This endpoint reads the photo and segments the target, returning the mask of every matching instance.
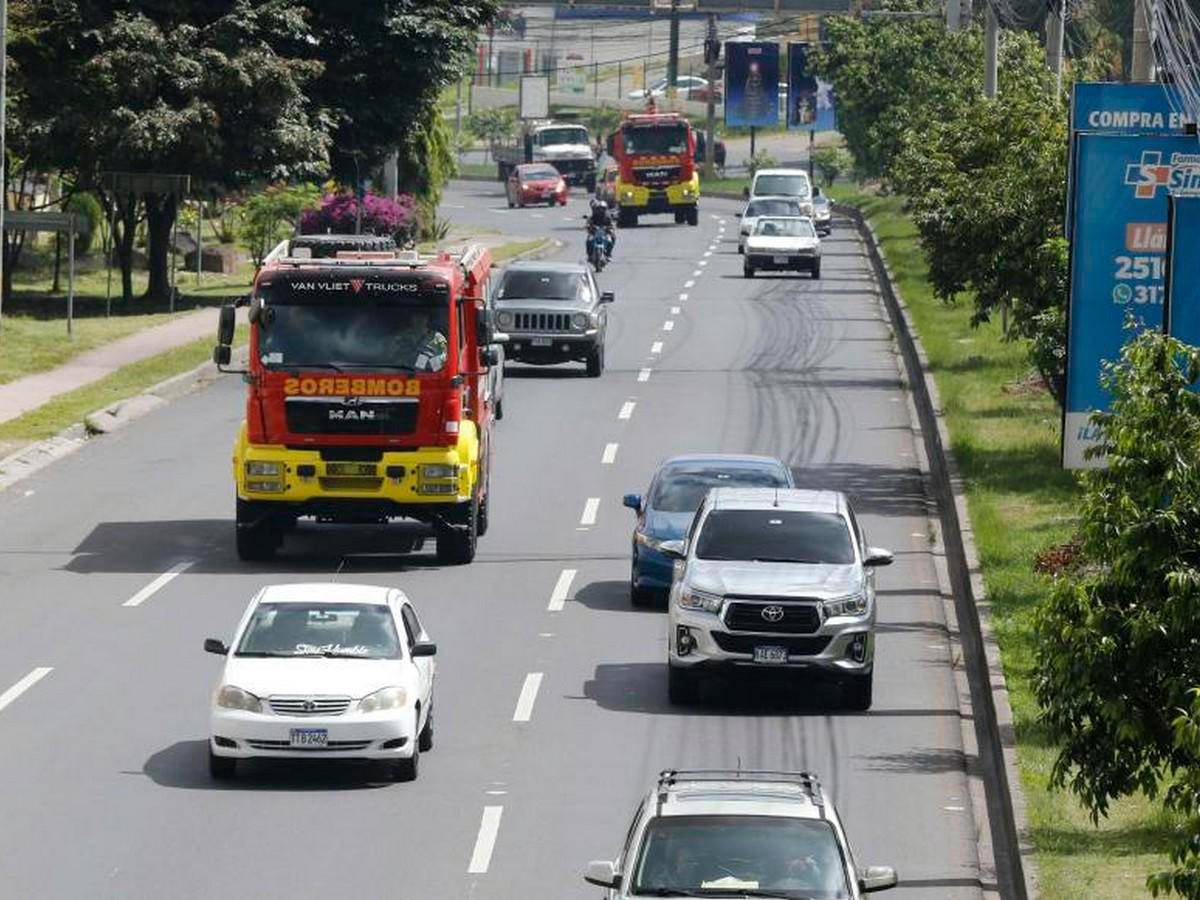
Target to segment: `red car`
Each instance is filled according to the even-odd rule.
[[[530,204],[566,205],[568,197],[568,189],[565,181],[554,167],[545,163],[529,163],[519,165],[514,168],[506,183],[506,194],[509,208],[520,207]]]

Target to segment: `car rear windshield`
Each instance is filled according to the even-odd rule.
[[[759,235],[786,237],[815,237],[816,233],[809,219],[805,218],[759,218],[756,224],[754,234]]]
[[[723,815],[657,817],[646,828],[633,873],[632,893],[636,896],[742,896],[759,890],[772,897],[837,899],[849,897],[845,863],[833,828],[827,821],[771,816]]]
[[[710,489],[717,487],[789,487],[784,472],[763,468],[723,468],[707,466],[680,466],[665,469],[657,478],[650,497],[649,506],[653,510],[665,512],[695,512]]]
[[[810,185],[806,175],[801,174],[789,175],[778,174],[774,175],[764,174],[757,177],[754,183],[754,193],[761,195],[810,196]]]
[[[394,659],[400,657],[400,647],[392,613],[387,605],[298,603],[261,603],[255,609],[235,652],[236,657],[294,657],[323,656],[368,659]]]
[[[799,215],[800,211],[799,204],[795,201],[778,199],[755,200],[749,203],[744,215],[749,217],[766,216],[776,216]]]
[[[698,540],[697,555],[700,559],[717,560],[766,561],[845,565],[855,562],[854,548],[847,523],[839,514],[773,509],[761,510],[719,509],[713,511],[704,521]]]
[[[519,171],[520,178],[524,180],[536,180],[557,179],[559,175],[558,171],[551,166],[537,166],[539,167],[521,168]]]
[[[581,276],[574,272],[511,270],[506,273],[496,299],[519,299],[564,300],[573,301],[577,299],[581,286]]]

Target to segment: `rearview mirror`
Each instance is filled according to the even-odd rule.
[[[891,551],[880,548],[870,547],[867,548],[863,564],[868,567],[881,566],[887,566],[893,563],[894,557]]]
[[[205,652],[211,653],[224,656],[228,655],[229,649],[221,640],[213,638],[206,638],[203,645]]]
[[[426,657],[431,657],[437,654],[437,647],[436,643],[428,642],[419,642],[414,645],[410,651],[413,658]]]
[[[624,506],[638,512],[641,512],[642,499],[641,495],[632,493],[624,495],[622,502]]]
[[[742,191],[742,195],[744,199],[749,199],[750,195],[750,189],[748,186],[744,186]]]
[[[615,298],[615,294],[610,291],[605,291],[601,293],[600,299],[600,303],[605,304],[614,302]]]
[[[607,888],[618,888],[620,884],[620,879],[615,870],[615,864],[611,861],[605,860],[603,861],[593,861],[589,862],[585,871],[584,879],[587,883]]]
[[[486,309],[478,309],[476,313],[476,343],[481,347],[491,343],[491,337],[492,327],[490,311]]]
[[[228,346],[233,343],[236,325],[236,312],[234,306],[227,304],[220,307],[217,337],[217,344]]]
[[[860,879],[860,888],[864,893],[868,893],[886,890],[895,887],[898,883],[898,878],[895,869],[889,866],[870,866]]]
[[[672,559],[681,560],[685,558],[686,554],[686,545],[684,540],[668,540],[662,542],[659,548],[661,553],[665,556]]]

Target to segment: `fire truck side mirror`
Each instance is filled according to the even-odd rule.
[[[219,312],[219,317],[217,337],[217,344],[228,348],[233,343],[236,323],[235,316],[235,308],[231,305],[223,305]]]
[[[219,344],[213,348],[213,361],[218,367],[227,366],[231,360],[231,349],[230,345],[224,344]]]
[[[481,347],[485,347],[489,344],[493,343],[492,336],[493,328],[490,310],[484,309],[478,309],[476,317],[476,344]]]
[[[499,365],[500,361],[499,352],[495,346],[487,346],[481,349],[480,354],[481,360],[484,365],[490,368]]]

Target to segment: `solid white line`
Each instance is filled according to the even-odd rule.
[[[497,837],[502,814],[503,806],[484,806],[480,827],[472,855],[467,870],[467,874],[485,874],[488,870],[492,854]]]
[[[636,406],[636,401],[626,401],[621,408],[618,417],[621,420],[626,420],[630,419]]]
[[[672,331],[675,324],[673,320],[666,320],[663,325],[663,331]]]
[[[646,382],[649,380],[652,370],[653,369],[647,368],[642,368],[639,373],[637,380],[639,382]]]
[[[577,573],[577,569],[563,569],[553,589],[547,610],[553,612],[561,611],[569,593],[574,579]]]
[[[652,344],[651,351],[652,354],[660,354],[663,348],[663,344],[661,341],[657,341]]]
[[[513,717],[513,722],[529,722],[531,718],[538,691],[543,678],[543,673],[536,672],[527,674],[521,690]]]
[[[614,464],[619,445],[618,443],[607,443],[602,456],[602,464],[609,465]],[[646,371],[650,370],[642,370]]]
[[[584,510],[582,514],[580,524],[587,526],[594,525],[596,521],[600,500],[597,496],[586,499]]]
[[[681,311],[681,307],[677,306],[671,306],[671,315],[679,315]]]
[[[159,576],[123,603],[124,607],[137,607],[173,580],[180,574],[194,565],[194,561],[184,561],[174,566]]]
[[[40,680],[53,671],[53,667],[37,667],[10,688],[0,695],[0,710],[4,709]]]
[[[684,287],[686,288],[690,288],[694,286],[695,282],[694,280],[689,280],[685,282]]]

